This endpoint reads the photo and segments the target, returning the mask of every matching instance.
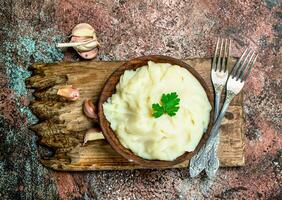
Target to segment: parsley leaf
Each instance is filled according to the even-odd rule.
[[[159,116],[163,115],[164,112],[163,107],[156,103],[151,105],[153,106],[152,107],[154,111],[153,116],[156,118],[161,117]]]
[[[180,100],[176,92],[171,92],[173,93],[163,94],[162,93],[161,101],[161,105],[158,103],[156,103],[152,104],[153,114],[154,117],[157,118],[161,116],[166,113],[170,116],[175,116],[177,111],[179,110],[179,106]]]

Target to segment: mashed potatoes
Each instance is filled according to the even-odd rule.
[[[175,159],[186,151],[194,151],[208,125],[211,107],[204,89],[198,81],[189,71],[184,68],[166,63],[156,63],[149,61],[147,66],[141,67],[134,71],[130,70],[125,71],[116,87],[116,93],[111,96],[103,105],[105,115],[112,129],[117,135],[122,145],[141,157],[147,159],[165,160],[170,161]],[[176,92],[180,99],[180,108],[174,117],[165,114],[158,118],[152,117],[152,104],[160,102],[162,94],[166,93]]]

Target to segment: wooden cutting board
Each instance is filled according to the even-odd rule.
[[[93,98],[95,103],[99,97],[99,94],[105,82],[112,72],[124,63],[123,61],[103,62],[97,61],[83,62],[64,62],[52,64],[36,64],[32,66],[33,74],[27,81],[27,87],[35,89],[33,94],[36,98],[31,103],[32,110],[39,119],[39,123],[30,128],[39,136],[39,143],[52,149],[55,154],[51,157],[45,157],[40,160],[46,166],[56,170],[75,171],[104,170],[113,170],[136,169],[143,167],[128,161],[115,152],[105,140],[93,141],[88,143],[84,146],[82,145],[85,132],[92,126],[100,126],[83,115],[82,108],[83,101],[88,98]],[[244,166],[244,139],[243,135],[245,123],[243,115],[242,102],[243,98],[241,94],[233,100],[223,121],[221,128],[219,149],[218,154],[221,166]],[[198,71],[212,90],[210,79],[211,59],[190,59],[185,61]],[[80,99],[74,102],[67,102],[60,98],[56,95],[58,88],[65,85],[72,85],[79,89],[80,93]],[[173,167],[175,168],[181,168],[189,166],[187,161]],[[236,60],[232,59],[229,67],[233,66]]]

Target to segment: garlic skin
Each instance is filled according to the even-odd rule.
[[[81,23],[77,25],[73,28],[72,32],[72,36],[85,37],[86,37],[90,38],[95,39],[97,40],[95,32],[95,29],[89,24],[85,23]]]
[[[105,139],[100,129],[96,128],[92,128],[90,129],[86,132],[86,133],[84,137],[84,140],[83,145],[85,145],[88,141],[92,141],[97,140]]]
[[[86,59],[90,59],[95,58],[98,54],[99,49],[97,48],[96,48],[92,50],[87,52],[78,52],[78,53],[82,58]]]
[[[81,53],[83,52],[87,52],[92,50],[96,48],[99,48],[100,44],[98,43],[97,39],[93,39],[89,38],[85,39],[77,36],[73,36],[71,39],[71,43],[67,43],[70,45],[72,45],[72,47],[76,50]]]
[[[75,101],[80,98],[79,90],[71,85],[67,85],[65,86],[64,86],[59,89],[58,88],[57,95],[58,95],[65,98],[66,99],[71,101]]]
[[[83,111],[86,116],[97,121],[96,107],[94,105],[91,99],[86,99],[83,104]]]

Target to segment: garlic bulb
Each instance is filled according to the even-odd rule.
[[[87,59],[89,59],[93,58],[97,55],[100,45],[97,39],[96,32],[95,34],[95,29],[90,25],[86,23],[82,23],[75,26],[72,31],[71,37],[71,41],[68,43],[58,43],[57,46],[61,48],[66,47],[72,47],[83,57]]]

